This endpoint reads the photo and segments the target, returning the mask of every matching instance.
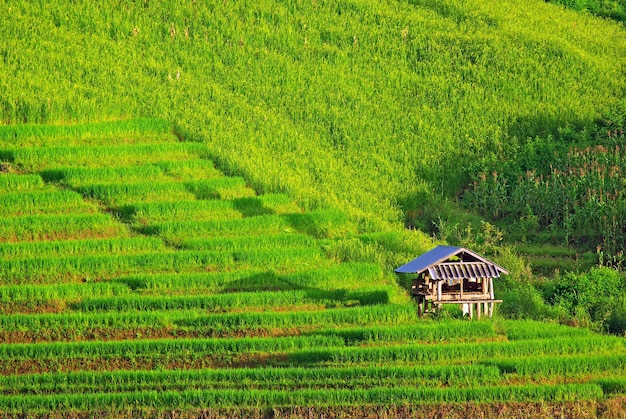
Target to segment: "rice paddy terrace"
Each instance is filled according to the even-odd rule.
[[[393,276],[378,264],[340,260],[327,250],[333,243],[360,235],[347,216],[336,210],[303,211],[289,197],[279,194],[257,194],[243,178],[224,175],[212,162],[204,144],[181,141],[166,124],[140,134],[115,130],[111,123],[109,131],[99,135],[64,134],[62,129],[23,130],[5,127],[0,142],[0,415],[49,413],[60,415],[105,412],[126,415],[199,412],[209,408],[228,414],[279,415],[295,408],[342,409],[377,409],[383,406],[416,409],[455,404],[484,407],[517,402],[553,406],[583,402],[595,409],[608,400],[621,401],[626,390],[626,349],[623,338],[595,335],[587,330],[534,322],[506,321],[418,320],[415,307]]]

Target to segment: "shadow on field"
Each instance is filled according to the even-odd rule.
[[[389,303],[389,296],[387,292],[383,290],[353,290],[341,289],[325,290],[309,286],[304,283],[306,281],[305,274],[296,275],[298,278],[288,275],[277,275],[272,272],[262,272],[238,280],[230,283],[222,291],[228,293],[245,292],[280,291],[304,291],[306,294],[306,299],[314,301],[326,301],[332,306],[335,302],[337,306],[372,305]]]
[[[248,217],[264,215],[271,215],[276,213],[272,209],[265,207],[260,199],[255,197],[249,197],[247,198],[239,198],[233,200],[233,205],[234,209],[240,212],[244,217]]]

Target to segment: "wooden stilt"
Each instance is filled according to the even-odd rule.
[[[476,304],[477,308],[477,319],[480,319],[481,317],[482,307],[482,303],[478,303]]]
[[[471,320],[473,317],[473,305],[474,305],[473,303],[469,303],[468,305],[469,307],[469,316]]]

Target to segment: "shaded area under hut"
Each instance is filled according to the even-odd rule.
[[[412,279],[411,293],[417,300],[420,316],[444,304],[460,304],[463,311],[473,318],[474,312],[479,319],[482,315],[492,316],[495,303],[502,302],[494,297],[493,279],[510,272],[505,269],[483,257],[465,248],[440,245],[394,270],[399,274],[412,274],[416,276]]]

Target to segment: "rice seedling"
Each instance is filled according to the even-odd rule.
[[[177,162],[169,161],[154,163],[169,177],[181,181],[193,181],[210,179],[224,176],[216,169],[212,161],[204,159],[197,159],[198,160],[175,161]]]
[[[43,179],[38,175],[28,175],[14,174],[0,173],[0,194],[31,191],[44,188]]]
[[[373,306],[330,309],[319,311],[299,311],[280,313],[270,313],[218,314],[177,320],[176,324],[182,327],[189,327],[202,330],[222,329],[272,328],[276,329],[294,327],[330,328],[336,326],[352,326],[356,325],[365,326],[384,323],[397,324],[401,325],[409,323],[414,317],[415,313],[413,309],[402,306],[388,305],[383,304]],[[323,330],[312,333],[313,335],[341,337],[343,342],[342,331],[330,330]],[[345,333],[351,338],[350,332]]]
[[[496,366],[502,371],[506,373],[514,373],[525,376],[530,375],[537,377],[564,377],[594,374],[610,374],[620,375],[624,373],[626,369],[626,353],[608,355],[598,354],[590,354],[566,356],[540,356],[513,358],[491,361],[483,361],[482,364]]]
[[[251,352],[270,352],[294,350],[318,347],[329,347],[343,346],[343,338],[328,336],[296,336],[281,338],[250,338],[206,339],[172,339],[101,342],[44,343],[34,344],[10,344],[0,345],[0,360],[56,359],[60,360],[80,357],[99,358],[115,356],[137,356],[141,355],[174,357],[178,354],[192,354],[196,356]]]
[[[182,241],[179,245],[183,248],[193,250],[218,250],[222,251],[229,250],[236,251],[245,250],[264,249],[269,248],[274,249],[294,247],[318,247],[316,240],[309,236],[300,234],[276,234],[272,235],[248,236],[227,238],[219,237],[204,239],[190,239]]]
[[[466,362],[518,356],[537,356],[577,354],[590,354],[599,352],[624,351],[624,345],[622,341],[606,337],[592,337],[590,338],[559,338],[551,340],[539,340],[508,342],[471,343],[461,344],[439,345],[402,345],[381,347],[328,349],[319,351],[311,350],[292,353],[289,358],[291,362],[299,362],[303,364],[331,363],[400,362],[422,363],[427,362]]]
[[[390,388],[314,390],[277,391],[271,390],[197,390],[160,392],[154,391],[142,391],[122,393],[67,394],[45,396],[0,396],[0,409],[9,412],[34,411],[54,411],[70,409],[80,411],[90,411],[102,409],[122,409],[130,405],[140,405],[155,408],[177,409],[208,406],[237,406],[262,407],[295,406],[342,406],[355,404],[364,405],[389,405],[413,403],[471,402],[518,401],[558,401],[591,400],[603,397],[602,387],[592,384],[539,386],[535,385],[498,387],[478,387],[470,389],[454,388],[439,389],[435,388],[395,387]]]
[[[157,252],[167,252],[168,250],[163,241],[155,237],[147,237],[138,236],[134,237],[128,237],[105,239],[85,240],[46,241],[30,242],[8,243],[0,243],[0,259],[25,259],[57,257],[79,256],[105,254],[131,254]]]
[[[76,167],[58,168],[47,170],[40,172],[41,176],[48,182],[56,181],[73,188],[77,188],[95,184],[101,185],[106,184],[110,184],[135,183],[143,181],[148,181],[159,182],[168,179],[157,165],[133,165],[131,166],[90,168],[88,167]]]
[[[182,251],[180,252],[166,252],[135,254],[107,255],[99,254],[95,255],[58,258],[37,258],[0,261],[0,284],[4,285],[27,284],[51,284],[60,282],[100,280],[123,275],[151,272],[174,272],[207,271],[219,269],[233,269],[236,264],[233,255],[227,252],[202,252]]]
[[[0,217],[18,216],[42,214],[64,214],[71,213],[76,214],[93,213],[97,212],[97,208],[83,201],[82,196],[76,192],[64,190],[48,190],[50,191],[23,192],[3,194],[0,203]]]
[[[167,182],[155,183],[145,181],[140,183],[101,184],[78,187],[77,191],[87,197],[99,200],[109,207],[116,207],[121,206],[135,202],[166,201],[174,202],[181,200],[187,200],[194,199],[195,195],[187,189],[184,184],[176,182]]]
[[[23,284],[8,286],[0,286],[0,302],[16,302],[46,300],[69,301],[75,301],[87,298],[92,298],[127,295],[132,291],[127,285],[117,282],[94,282],[85,284],[71,284],[39,285],[27,285]]]
[[[115,142],[111,140],[117,138],[121,139],[130,138],[142,143],[152,142],[152,138],[162,138],[168,136],[175,138],[171,133],[171,124],[165,120],[142,118],[94,123],[52,125],[24,124],[16,125],[6,125],[0,126],[0,142],[1,146],[26,147],[38,147],[52,145],[110,145]],[[72,141],[76,143],[67,144]]]
[[[171,161],[191,159],[196,159],[206,153],[204,145],[193,143],[178,143],[165,143],[113,146],[99,146],[87,147],[83,146],[65,147],[15,148],[5,151],[9,161],[20,166],[23,170],[32,171],[38,171],[60,167],[92,167],[126,166],[151,163],[159,161]]]
[[[320,368],[315,369],[299,368],[256,368],[144,371],[86,372],[37,374],[10,376],[5,376],[0,387],[0,394],[9,395],[19,392],[23,394],[34,393],[80,393],[137,391],[173,387],[188,389],[223,389],[240,387],[243,381],[248,388],[260,388],[267,389],[289,385],[299,388],[305,387],[322,389],[331,386],[370,382],[379,383],[393,379],[397,385],[408,384],[416,380],[436,380],[442,384],[465,382],[470,383],[483,383],[495,382],[500,376],[500,372],[497,368],[478,365],[463,365],[461,366],[380,367]]]
[[[90,214],[86,215],[40,215],[4,218],[0,218],[0,242],[32,241],[49,240],[88,239],[118,237],[125,237],[129,235],[128,229],[123,225],[115,222],[111,217],[101,214]]]

